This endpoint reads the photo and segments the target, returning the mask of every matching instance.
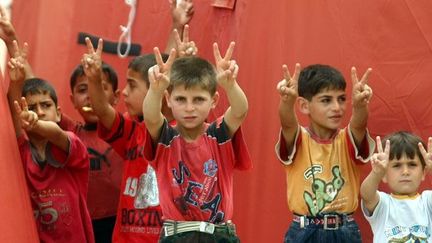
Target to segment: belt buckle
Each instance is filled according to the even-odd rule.
[[[200,230],[200,232],[204,232],[209,234],[213,234],[215,229],[215,225],[211,223],[207,222],[200,222],[199,232]]]
[[[337,215],[331,214],[328,214],[324,215],[324,224],[323,229],[326,230],[337,230],[339,227],[339,216]],[[328,220],[331,220],[329,219],[334,219],[335,221],[334,227],[329,227],[328,224]]]

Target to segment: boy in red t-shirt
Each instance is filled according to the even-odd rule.
[[[77,122],[62,114],[62,118],[59,124],[63,129],[74,132],[83,142],[87,146],[87,151],[90,157],[90,171],[87,202],[88,207],[92,221],[93,229],[96,242],[107,243],[111,242],[115,223],[120,191],[120,187],[123,165],[123,158],[113,149],[111,145],[98,137],[97,128],[98,118],[92,110],[88,90],[88,80],[84,72],[82,65],[78,65],[72,73],[70,80],[70,85],[72,93],[70,96],[72,103],[83,119],[85,123]],[[103,63],[102,67],[103,73],[104,87],[103,91],[108,99],[109,103],[114,106],[119,100],[118,80],[116,72],[110,65]]]
[[[83,68],[89,81],[89,90],[90,102],[95,113],[99,119],[98,131],[100,137],[112,145],[114,149],[123,157],[124,161],[123,177],[116,223],[113,236],[113,242],[157,242],[162,224],[162,215],[159,202],[157,183],[154,170],[143,157],[143,147],[145,142],[146,130],[142,119],[142,103],[148,89],[149,84],[147,72],[150,67],[156,64],[156,60],[153,54],[140,56],[132,59],[128,66],[126,87],[122,91],[128,114],[124,115],[115,111],[108,101],[107,96],[99,91],[103,89],[103,79],[101,65],[102,40],[100,40],[96,52],[89,40],[86,39],[89,51],[82,59]],[[189,27],[185,26],[182,41],[179,37],[183,30],[172,32],[178,49],[182,51],[184,55],[191,55],[197,53],[193,42],[189,42],[187,35]],[[170,109],[163,111],[168,117],[172,117]]]
[[[73,133],[64,131],[55,123],[61,120],[55,91],[49,83],[41,79],[35,78],[29,79],[24,82],[25,74],[24,68],[25,58],[27,53],[26,49],[19,51],[15,40],[15,54],[8,64],[10,71],[11,82],[8,93],[8,97],[12,114],[27,183],[40,240],[42,242],[94,242],[91,222],[86,203],[89,161],[85,146]],[[21,128],[25,129],[26,133],[22,132]]]
[[[144,119],[149,136],[143,153],[155,168],[160,192],[160,198],[164,221],[163,229],[160,236],[160,242],[239,242],[234,226],[231,222],[233,214],[233,177],[234,169],[248,169],[252,166],[240,127],[248,111],[247,98],[236,81],[238,66],[231,58],[235,43],[231,43],[225,57],[221,58],[217,44],[213,44],[217,70],[207,61],[197,57],[185,57],[174,60],[172,52],[165,64],[160,56],[159,50],[155,48],[158,65],[153,66],[149,71],[150,87],[144,101],[143,109]],[[206,123],[209,112],[215,107],[220,97],[216,89],[217,83],[226,91],[230,105],[223,116],[210,124]],[[161,111],[164,95],[178,125],[173,126],[169,124]]]

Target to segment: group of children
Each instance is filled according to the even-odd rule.
[[[55,89],[46,81],[35,77],[27,61],[28,45],[19,46],[13,27],[1,8],[0,35],[7,45],[11,58],[8,63],[10,82],[8,96],[36,224],[41,242],[212,242],[239,242],[233,222],[233,173],[235,169],[246,170],[253,166],[240,128],[249,110],[246,96],[236,81],[239,67],[232,57],[235,44],[230,44],[225,55],[221,55],[218,44],[213,45],[215,64],[196,56],[197,48],[188,36],[188,23],[194,11],[192,1],[184,0],[179,6],[171,0],[174,30],[168,43],[167,54],[161,54],[157,47],[153,53],[136,57],[130,61],[127,72],[127,83],[122,93],[128,112],[123,114],[114,109],[120,98],[116,72],[102,60],[103,41],[99,40],[97,48],[86,38],[87,51],[71,75],[71,100],[85,122],[75,122],[59,111]],[[432,193],[428,191],[418,194],[419,185],[432,165],[432,138],[425,147],[421,139],[409,132],[395,132],[382,140],[377,136],[377,152],[367,129],[368,105],[372,97],[372,89],[367,85],[371,68],[359,79],[355,68],[351,69],[352,91],[352,115],[348,126],[341,128],[346,109],[346,81],[339,71],[328,65],[311,65],[302,69],[297,63],[293,75],[283,66],[283,80],[276,85],[280,96],[279,112],[281,129],[275,151],[286,172],[288,206],[293,213],[293,220],[285,236],[285,242],[361,242],[360,231],[352,215],[358,206],[358,194],[362,195],[361,208],[372,228],[375,242],[431,242],[432,208]],[[207,121],[208,114],[219,102],[218,86],[224,90],[230,105],[224,114],[214,121]],[[372,170],[360,186],[360,166],[371,160]],[[300,126],[297,120],[295,106],[309,118],[309,126]],[[380,181],[388,183],[392,194],[377,191]]]

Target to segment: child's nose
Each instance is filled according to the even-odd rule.
[[[128,94],[126,89],[125,87],[122,91],[122,95],[126,97],[128,96]]]
[[[36,106],[36,114],[40,117],[45,115],[45,113],[43,109],[42,110],[41,106],[37,105],[39,106]]]
[[[187,102],[186,106],[186,110],[189,111],[193,111],[195,107],[193,103],[191,102]]]

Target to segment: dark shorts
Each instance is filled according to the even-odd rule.
[[[100,219],[92,220],[92,223],[95,240],[95,243],[111,243],[112,241],[112,236],[116,218],[115,216],[111,216],[113,217],[109,217]]]

